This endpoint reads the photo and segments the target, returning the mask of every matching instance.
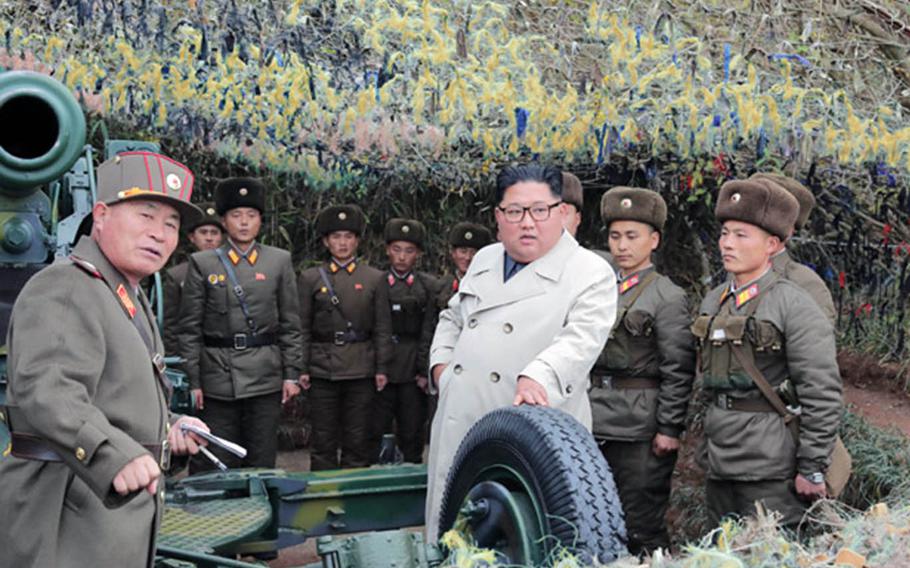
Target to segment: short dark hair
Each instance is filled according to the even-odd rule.
[[[501,202],[507,189],[517,183],[525,181],[544,183],[548,185],[554,198],[562,198],[562,171],[553,166],[531,163],[504,167],[497,176],[496,183],[496,203]]]

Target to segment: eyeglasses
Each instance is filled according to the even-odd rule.
[[[552,204],[548,204],[541,202],[535,203],[527,207],[522,207],[518,205],[510,205],[504,208],[497,206],[497,209],[502,212],[507,222],[512,223],[520,223],[524,218],[526,213],[529,214],[532,220],[539,222],[548,220],[551,214],[551,210],[564,202],[560,200]]]

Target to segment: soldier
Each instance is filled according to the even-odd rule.
[[[568,172],[562,171],[563,193],[563,201],[567,207],[567,211],[565,219],[565,227],[571,236],[577,239],[577,231],[582,221],[583,199],[583,189],[579,178]]]
[[[6,567],[151,566],[155,552],[155,537],[164,507],[162,471],[168,469],[169,454],[196,453],[198,440],[184,435],[180,427],[184,423],[207,429],[197,418],[169,416],[167,404],[169,385],[164,374],[162,342],[147,299],[138,283],[163,267],[176,246],[181,222],[189,224],[202,213],[189,203],[194,177],[186,167],[160,154],[129,151],[100,164],[91,235],[82,237],[69,258],[60,260],[32,277],[17,298],[8,334],[9,378],[6,421],[12,433],[11,456],[0,459],[0,547]]]
[[[459,283],[466,273],[474,256],[478,250],[486,246],[492,242],[492,233],[485,227],[476,223],[460,222],[453,227],[449,233],[450,255],[454,269],[453,273],[442,276],[437,297],[437,310],[441,311],[446,308],[451,297],[458,291]]]
[[[327,207],[317,216],[316,229],[330,255],[330,260],[302,272],[299,279],[300,307],[304,348],[301,385],[309,391],[312,413],[313,436],[311,467],[312,471],[367,466],[372,460],[373,449],[371,431],[376,392],[386,388],[392,351],[388,289],[384,273],[356,259],[357,248],[365,227],[363,211],[354,204]]]
[[[212,450],[229,467],[274,467],[277,453],[277,434],[282,404],[300,392],[297,383],[301,354],[301,340],[295,277],[289,251],[257,243],[265,204],[265,187],[259,179],[231,178],[219,183],[215,191],[216,209],[228,234],[226,242],[220,247],[191,255],[181,303],[179,340],[194,403],[214,433],[247,447],[248,453],[244,460],[218,448]],[[192,471],[210,469],[213,464],[193,460]]]
[[[808,293],[831,321],[832,325],[836,325],[837,313],[830,290],[818,274],[807,266],[792,259],[786,247],[789,238],[781,244],[778,251],[773,255],[772,265],[775,272],[798,285]],[[758,173],[753,175],[751,179],[766,179],[776,183],[793,195],[799,203],[799,213],[794,228],[794,233],[805,226],[815,205],[815,199],[810,190],[794,179],[772,173]]]
[[[164,308],[164,323],[163,336],[165,348],[165,353],[178,355],[178,330],[181,293],[189,264],[187,260],[170,268],[164,273],[163,284]],[[220,219],[217,215],[213,203],[200,203],[200,207],[205,214],[186,229],[187,236],[195,251],[211,250],[222,245],[223,229]]]
[[[638,188],[616,187],[604,194],[601,203],[602,218],[608,227],[610,252],[619,268],[618,281],[619,302],[618,314],[607,343],[591,373],[592,388],[590,394],[593,418],[593,432],[612,471],[624,510],[630,550],[633,554],[649,554],[657,548],[668,548],[670,544],[665,517],[670,496],[671,479],[684,426],[695,366],[694,343],[688,327],[691,323],[686,293],[652,266],[651,253],[659,247],[667,212],[666,204],[657,192]]]
[[[386,276],[392,328],[393,355],[389,371],[389,384],[378,394],[379,410],[377,434],[394,432],[393,419],[397,427],[399,446],[406,462],[418,463],[422,461],[427,404],[428,380],[427,376],[429,347],[435,326],[435,299],[438,285],[432,276],[414,269],[422,254],[426,235],[425,227],[419,221],[395,218],[390,220],[385,227],[386,252],[390,266]]]
[[[715,213],[723,226],[719,242],[724,265],[732,280],[712,290],[702,302],[700,313],[692,328],[698,342],[704,392],[709,401],[705,417],[705,441],[699,456],[707,471],[706,496],[710,520],[717,522],[725,515],[747,515],[755,512],[755,501],[762,502],[765,509],[780,512],[784,526],[796,527],[808,502],[826,495],[825,476],[842,413],[842,385],[836,360],[834,330],[828,318],[800,287],[772,271],[772,256],[791,233],[800,208],[796,199],[780,186],[766,179],[725,182],[719,193]]]

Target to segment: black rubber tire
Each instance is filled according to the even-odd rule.
[[[518,472],[533,489],[531,497],[545,513],[548,526],[544,526],[546,555],[557,543],[589,565],[595,558],[603,564],[627,554],[625,525],[621,505],[611,472],[592,435],[574,417],[553,408],[523,405],[495,410],[486,415],[472,427],[460,445],[448,477],[440,515],[440,535],[452,527],[466,495],[491,466],[503,464]]]

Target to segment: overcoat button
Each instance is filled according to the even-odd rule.
[[[86,455],[86,451],[81,447],[77,447],[75,451],[75,456],[77,460],[82,461],[85,459]]]
[[[456,364],[453,369],[453,372],[456,374],[460,374],[462,371],[463,370],[461,365],[460,364]]]
[[[471,318],[468,322],[468,327],[473,329],[474,328],[478,325],[478,320],[475,318]]]
[[[508,334],[512,332],[513,328],[512,324],[508,323],[503,324],[503,329],[504,333]]]
[[[571,394],[571,393],[573,389],[571,385],[567,385],[565,389],[567,394]]]
[[[498,383],[500,380],[500,374],[496,372],[492,372],[490,375],[490,380],[494,383]]]

